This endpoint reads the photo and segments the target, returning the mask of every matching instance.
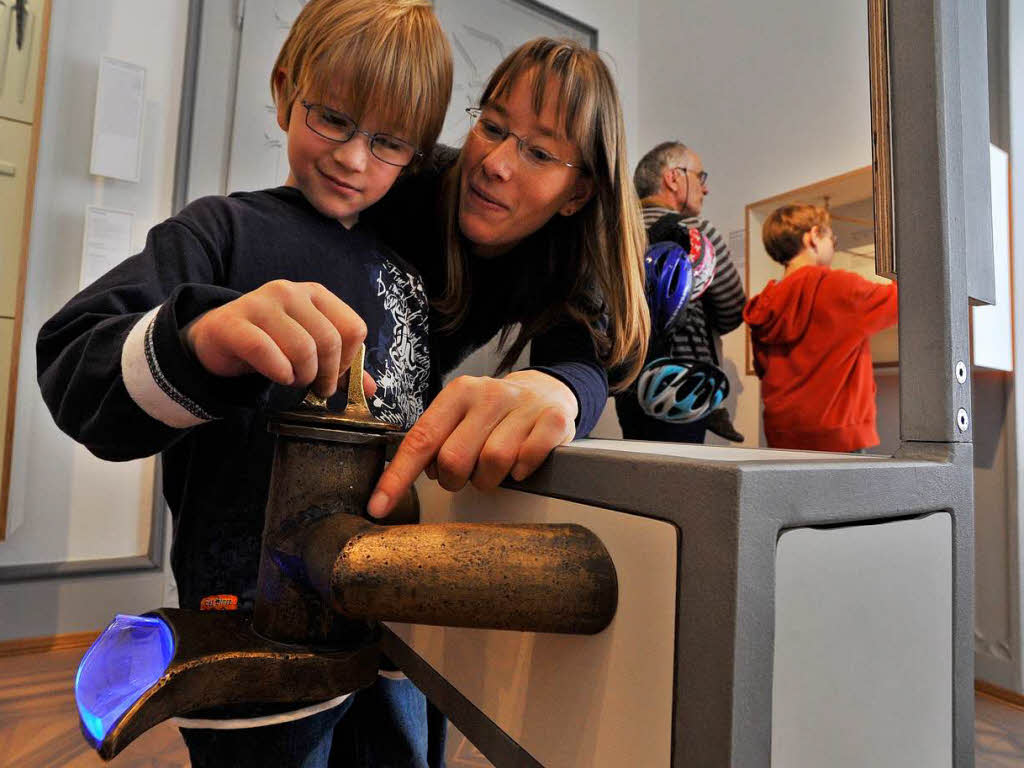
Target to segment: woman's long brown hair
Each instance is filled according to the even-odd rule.
[[[544,306],[533,307],[519,319],[520,329],[511,345],[506,344],[514,325],[505,325],[500,340],[504,353],[498,372],[509,370],[530,340],[568,316],[587,325],[602,363],[614,373],[613,392],[624,388],[637,376],[645,358],[651,328],[644,290],[643,256],[646,240],[639,204],[627,165],[624,123],[615,83],[598,53],[570,40],[538,38],[517,48],[495,70],[482,94],[481,105],[508,92],[523,76],[532,76],[534,110],[540,114],[548,83],[555,82],[559,100],[557,112],[564,121],[566,136],[580,147],[586,172],[593,176],[594,196],[576,213],[567,217],[556,215],[528,240],[542,252],[543,275],[523,275],[521,279],[543,285]],[[447,245],[447,290],[436,305],[445,322],[441,330],[457,328],[467,317],[471,290],[468,264],[470,246],[459,230],[459,196],[462,155],[445,177]]]

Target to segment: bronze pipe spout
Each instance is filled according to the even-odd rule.
[[[617,601],[617,575],[611,559],[600,539],[585,527],[572,524],[532,524],[456,523],[380,526],[346,515],[326,519],[308,532],[302,554],[314,587],[337,613],[350,619],[369,619],[438,625],[556,633],[593,634],[602,631],[614,617]]]
[[[399,442],[393,426],[375,420],[368,410],[362,388],[362,358],[358,354],[349,375],[349,406],[342,415],[325,412],[322,401],[311,408],[281,415],[271,426],[278,436],[267,508],[254,626],[262,635],[277,641],[330,647],[369,622],[383,620],[453,626],[580,634],[598,633],[612,621],[617,603],[617,576],[610,556],[597,535],[579,525],[525,525],[457,523],[377,526],[361,517],[383,467],[386,451]]]

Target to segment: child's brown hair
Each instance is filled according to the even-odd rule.
[[[777,209],[770,214],[763,224],[762,237],[765,248],[772,259],[781,264],[785,265],[804,249],[803,235],[817,227],[821,230],[831,229],[831,218],[829,212],[823,207],[806,204],[791,204]]]
[[[276,103],[290,108],[297,97],[341,108],[358,122],[367,112],[376,115],[389,132],[416,145],[424,155],[429,154],[441,132],[451,93],[453,73],[450,47],[428,0],[310,0],[297,17],[271,72],[271,90]],[[343,78],[345,92],[338,92],[337,79]],[[279,82],[276,73],[285,73]]]

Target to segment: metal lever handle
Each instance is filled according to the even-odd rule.
[[[329,410],[327,399],[315,393],[311,390],[306,393],[299,410],[289,415],[294,420],[331,428],[344,429],[356,429],[362,431],[391,432],[400,431],[400,427],[377,419],[369,409],[363,385],[363,379],[365,359],[365,345],[361,344],[350,365],[346,407],[342,413],[336,413]]]

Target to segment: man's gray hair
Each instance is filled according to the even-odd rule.
[[[682,162],[688,149],[686,145],[679,141],[667,141],[658,145],[645,154],[636,167],[634,174],[634,184],[638,195],[641,199],[655,195],[661,191],[662,177],[663,172],[666,167],[676,165]]]

